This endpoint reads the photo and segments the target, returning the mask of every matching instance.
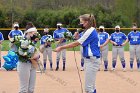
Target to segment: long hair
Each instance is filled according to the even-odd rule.
[[[93,14],[85,14],[80,16],[79,15],[79,20],[80,18],[84,21],[88,21],[89,25],[89,26],[94,27],[96,27],[96,22],[95,18]]]
[[[26,29],[24,30],[28,30],[30,28],[35,27],[32,22],[28,22],[26,26]]]

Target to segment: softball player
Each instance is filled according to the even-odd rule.
[[[23,63],[20,59],[17,66],[18,76],[19,74],[20,85],[20,89],[19,93],[34,93],[35,84],[36,78],[36,68],[34,68],[33,63],[32,65],[31,60],[34,60],[32,59],[28,59],[28,61],[24,62]],[[37,29],[35,28],[29,28],[26,32],[26,36],[24,37],[33,37],[34,33],[38,32],[37,31]],[[31,50],[29,50],[30,52],[34,52],[35,48],[35,46],[32,46]],[[34,54],[37,56],[36,60],[38,58],[39,54],[38,56],[38,53]]]
[[[99,48],[100,44],[98,34],[95,28],[93,27],[92,27],[94,23],[92,22],[96,22],[94,20],[94,16],[90,14],[84,14],[79,17],[80,19],[80,24],[81,24],[84,29],[85,27],[85,32],[81,38],[76,41],[66,45],[61,46],[56,48],[55,51],[58,52],[62,50],[63,49],[75,47],[79,45],[81,45],[83,48],[83,53],[85,64],[85,89],[86,93],[96,93],[95,82],[96,78],[96,74],[99,68],[100,64],[100,46]]]
[[[1,67],[1,56],[2,44],[3,39],[4,41],[3,35],[0,31],[0,69]]]
[[[113,45],[112,50],[112,58],[113,56],[112,63],[112,69],[114,72],[117,60],[117,56],[119,55],[121,63],[122,63],[123,71],[125,71],[125,67],[126,63],[125,65],[124,52],[124,46],[127,42],[127,38],[125,34],[121,32],[120,31],[120,26],[117,25],[115,28],[115,32],[111,34],[110,41]]]
[[[109,39],[109,35],[106,31],[105,33],[104,26],[100,26],[99,29],[99,37],[100,41],[101,55],[101,61],[103,58],[104,64],[104,71],[108,71],[108,45]]]
[[[138,31],[137,30],[137,26],[133,26],[132,30],[133,29],[133,31],[131,31],[128,35],[128,39],[130,46],[129,45],[130,57],[130,67],[131,71],[133,71],[133,67],[134,57],[136,56],[137,63],[137,67],[140,72],[140,53],[139,55],[140,51],[140,32]]]
[[[52,38],[52,36],[47,33],[49,33],[49,29],[47,28],[44,29],[44,34],[46,35],[42,36],[42,37],[40,41],[41,47],[40,45],[40,49],[42,49],[43,56],[44,70],[46,70],[46,67],[47,55],[50,63],[50,70],[53,70],[52,65],[52,54],[51,41],[50,43],[46,41],[48,38]]]
[[[61,23],[57,23],[57,29],[54,31],[53,36],[53,37],[57,42],[58,43],[57,46],[58,47],[66,44],[66,39],[64,37],[64,33],[67,32],[68,32],[68,30],[64,28],[60,27],[63,25]],[[66,55],[66,49],[61,50],[63,51],[57,52],[57,56],[56,63],[57,64],[56,71],[58,71],[59,67],[60,56],[62,52],[63,66],[63,71],[65,71]]]
[[[11,50],[17,52],[17,48],[15,44],[14,43],[14,36],[17,35],[23,36],[23,34],[21,30],[19,30],[19,24],[15,24],[13,25],[14,29],[15,30],[11,30],[8,36],[9,40],[10,40],[10,44]]]

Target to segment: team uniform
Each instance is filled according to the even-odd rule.
[[[52,36],[50,35],[46,35],[42,36],[42,37],[40,41],[40,44],[43,45],[43,57],[44,69],[46,69],[46,65],[47,57],[47,55],[50,63],[50,68],[52,71],[52,51],[51,44],[47,44],[46,46],[46,41],[48,38],[52,38]]]
[[[0,43],[0,69],[1,67],[1,53],[2,45]],[[3,41],[4,40],[3,35],[0,31],[0,41]]]
[[[104,46],[101,51],[101,61],[103,58],[104,64],[105,71],[109,70],[108,69],[108,53],[109,47],[108,49],[108,44]],[[99,32],[100,45],[103,45],[109,38],[109,34],[106,32]]]
[[[18,63],[17,68],[18,73],[20,82],[20,88],[19,93],[34,93],[35,84],[36,78],[36,69],[30,59],[26,58],[25,58],[21,56]],[[35,42],[31,44],[32,45],[25,50],[26,49],[21,49],[24,51],[19,51],[19,48],[18,50],[18,54],[22,55],[21,54],[21,53],[23,54],[26,50],[27,54],[28,52],[34,56],[36,56],[36,60],[40,59],[39,58],[39,54],[36,49],[36,46],[33,44],[37,43]],[[35,28],[31,28],[29,29],[25,32],[29,32],[36,31],[37,33],[37,29]],[[28,34],[27,33],[25,37],[27,39],[24,39],[29,41],[27,42],[31,41],[32,42],[30,38],[29,40],[27,37]],[[24,45],[28,44],[26,43],[24,44],[22,45]]]
[[[14,36],[19,36],[17,35],[23,36],[23,34],[21,30],[11,30],[8,36],[10,36],[10,38],[14,38]],[[17,52],[17,48],[15,44],[13,43],[15,42],[11,42],[10,44],[11,50]]]
[[[61,50],[63,51],[57,52],[57,56],[56,63],[57,65],[56,70],[60,69],[59,68],[59,66],[60,56],[62,52],[63,66],[63,70],[65,70],[66,56],[66,49]],[[68,32],[68,30],[64,28],[59,28],[61,29],[56,29],[53,34],[53,38],[57,41],[59,39],[64,38],[64,33],[67,32]],[[56,47],[62,46],[66,44],[66,39],[64,39],[64,40],[56,45]]]
[[[87,30],[83,35],[78,41],[82,46],[83,48],[83,53],[82,53],[84,58],[85,66],[85,91],[89,93],[96,93],[95,82],[96,78],[96,74],[99,68],[100,64],[100,46],[99,48],[100,44],[98,34],[95,28],[93,27],[92,27],[88,29]]]
[[[133,68],[134,57],[136,56],[137,64],[137,68],[140,69],[140,53],[139,55],[140,51],[140,32],[139,31],[133,32],[135,31],[131,31],[128,35],[129,44],[130,44],[129,48],[130,54],[130,69],[134,69]]]
[[[110,40],[115,42],[116,43],[118,44],[116,45],[113,44],[112,51],[112,57],[113,57],[112,61],[112,65],[113,69],[111,70],[115,70],[115,68],[117,60],[117,56],[119,55],[121,63],[122,63],[123,70],[125,71],[125,65],[124,52],[124,47],[122,45],[125,40],[127,40],[127,38],[125,34],[121,32],[117,32],[119,33],[115,32],[111,34]]]

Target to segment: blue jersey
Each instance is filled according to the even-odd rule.
[[[21,30],[11,30],[9,34],[10,38],[14,38],[15,35],[18,35],[23,36],[23,34]]]
[[[84,32],[82,32],[79,34],[79,38],[81,38],[83,36]]]
[[[128,35],[128,39],[130,43],[130,45],[133,45],[140,44],[140,32],[138,30],[137,32],[131,31]]]
[[[126,35],[124,33],[120,32],[119,33],[115,32],[111,34],[110,40],[111,40],[117,43],[117,45],[122,45],[125,39],[126,40],[127,39]]]
[[[100,45],[101,45],[105,43],[108,38],[109,40],[109,34],[106,32],[101,32],[99,33]]]
[[[45,44],[45,43],[48,38],[52,38],[52,36],[50,35],[45,35],[41,37],[40,43],[41,45]]]
[[[92,27],[88,29],[83,35],[79,40],[78,38],[78,42],[83,46],[83,57],[97,56],[95,57],[99,58],[100,56],[100,50],[99,46],[100,46],[98,33],[97,32],[95,28]]]
[[[65,28],[60,28],[62,29],[56,29],[53,34],[53,38],[56,39],[64,38],[64,33],[69,31]],[[65,38],[63,41],[64,42],[66,42]]]
[[[4,40],[3,35],[0,31],[0,41]]]

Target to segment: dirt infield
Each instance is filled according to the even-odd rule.
[[[59,71],[51,71],[49,70],[49,66],[47,63],[48,68],[46,73],[44,74],[37,73],[37,77],[36,84],[35,93],[81,93],[81,91],[79,79],[77,72],[76,65],[75,65],[73,52],[67,52],[67,66],[66,71],[62,71],[62,62],[61,62]],[[117,68],[115,72],[110,71],[106,72],[103,71],[103,67],[101,64],[101,71],[98,72],[97,77],[96,86],[97,84],[97,93],[140,93],[139,89],[140,87],[140,71],[139,73],[136,69],[136,61],[135,64],[135,68],[133,72],[130,72],[129,67],[129,53],[127,52],[125,52],[125,56],[127,65],[127,70],[126,72],[122,72],[122,69],[120,61],[118,61],[117,66]],[[0,71],[0,93],[18,93],[19,84],[18,75],[16,71]],[[80,67],[80,53],[76,51],[76,55],[79,67]],[[83,88],[84,86],[84,72],[80,72],[80,74],[82,78]],[[109,67],[111,67],[111,58],[112,60],[111,53],[113,52],[109,52]],[[56,57],[54,52],[53,54],[53,64],[54,62],[53,68],[55,68],[55,63]],[[2,52],[2,55],[6,55],[7,52]]]

